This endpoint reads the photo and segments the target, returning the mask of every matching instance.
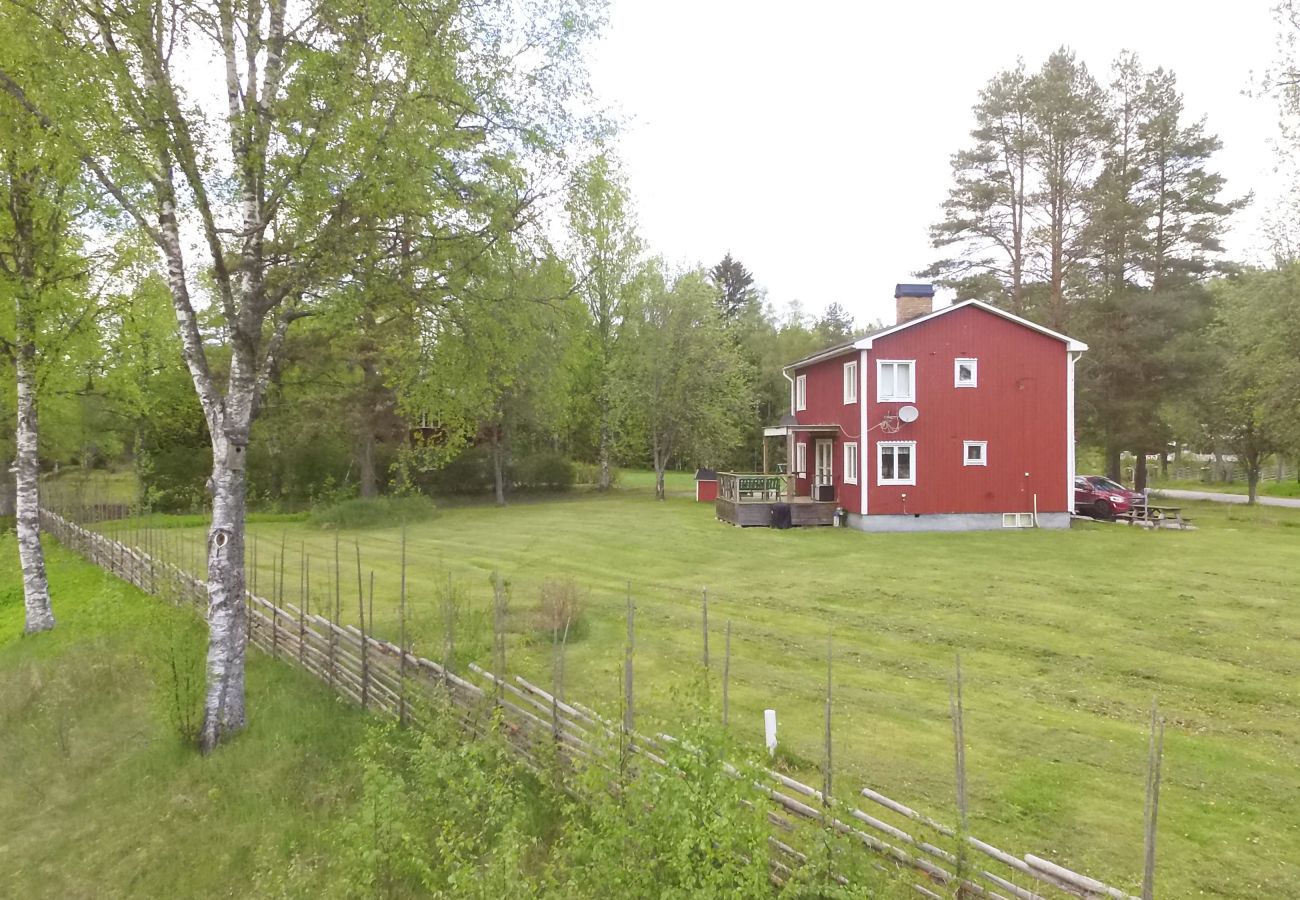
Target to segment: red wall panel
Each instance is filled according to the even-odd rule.
[[[807,444],[807,475],[797,480],[796,492],[802,496],[810,496],[815,460],[815,441],[819,438],[833,438],[832,469],[838,505],[856,513],[860,507],[859,484],[844,484],[844,446],[846,442],[857,442],[861,453],[859,400],[849,404],[844,403],[844,363],[859,360],[859,351],[850,349],[841,354],[792,371],[791,378],[804,373],[807,377],[806,409],[794,412],[799,424],[841,426],[835,435],[802,433],[796,434],[796,441]]]
[[[989,513],[1032,510],[1036,493],[1039,512],[1067,512],[1070,503],[1067,434],[1067,355],[1065,343],[975,307],[967,307],[874,341],[869,355],[866,394],[869,436],[864,469],[868,492],[867,514]],[[876,359],[915,359],[915,402],[920,418],[891,436],[871,427],[906,404],[876,402]],[[877,485],[876,444],[883,440],[915,441],[915,486]],[[954,387],[954,360],[967,357],[978,359],[978,385],[972,388]],[[963,441],[988,441],[986,466],[963,465]]]

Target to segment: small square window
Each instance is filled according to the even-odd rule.
[[[976,387],[978,374],[978,360],[973,358],[957,358],[954,363],[954,381],[955,387]]]
[[[963,464],[966,466],[987,466],[987,441],[964,441],[963,446]]]

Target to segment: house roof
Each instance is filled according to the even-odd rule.
[[[936,311],[887,328],[878,329],[852,341],[823,350],[785,366],[785,370],[802,366],[856,350],[870,349],[876,339],[885,337],[967,307],[974,307],[993,314],[1065,343],[1067,351],[1082,352],[1089,348],[1085,343],[1054,331],[1036,323],[980,301],[971,299],[943,307]],[[930,287],[927,285],[909,285],[899,284],[897,289]]]

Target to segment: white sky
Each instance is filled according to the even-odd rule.
[[[1254,191],[1255,201],[1228,234],[1228,249],[1236,258],[1261,258],[1260,216],[1280,188],[1268,142],[1276,132],[1276,107],[1241,93],[1273,59],[1276,29],[1266,0],[1198,3],[1194,0],[1100,0],[1065,4],[1044,0],[857,2],[772,2],[761,0],[613,0],[609,27],[591,62],[595,90],[627,125],[616,146],[627,170],[643,233],[652,250],[676,262],[714,264],[728,249],[752,271],[778,309],[797,298],[810,313],[838,300],[863,324],[893,317],[893,287],[935,259],[926,228],[937,219],[950,182],[949,156],[967,143],[976,93],[994,74],[1023,56],[1032,71],[1062,43],[1072,47],[1102,84],[1109,83],[1109,64],[1122,48],[1137,51],[1145,67],[1163,66],[1176,72],[1189,114],[1208,116],[1208,128],[1225,142],[1218,168],[1227,178],[1230,198]]]

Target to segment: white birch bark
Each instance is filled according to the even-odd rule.
[[[35,366],[35,350],[30,334],[23,334],[22,323],[26,314],[19,299],[18,317],[20,330],[18,351],[15,355],[17,383],[16,478],[16,513],[18,546],[23,579],[25,607],[25,633],[30,634],[50,630],[55,626],[48,586],[43,550],[40,542],[38,429]]]

